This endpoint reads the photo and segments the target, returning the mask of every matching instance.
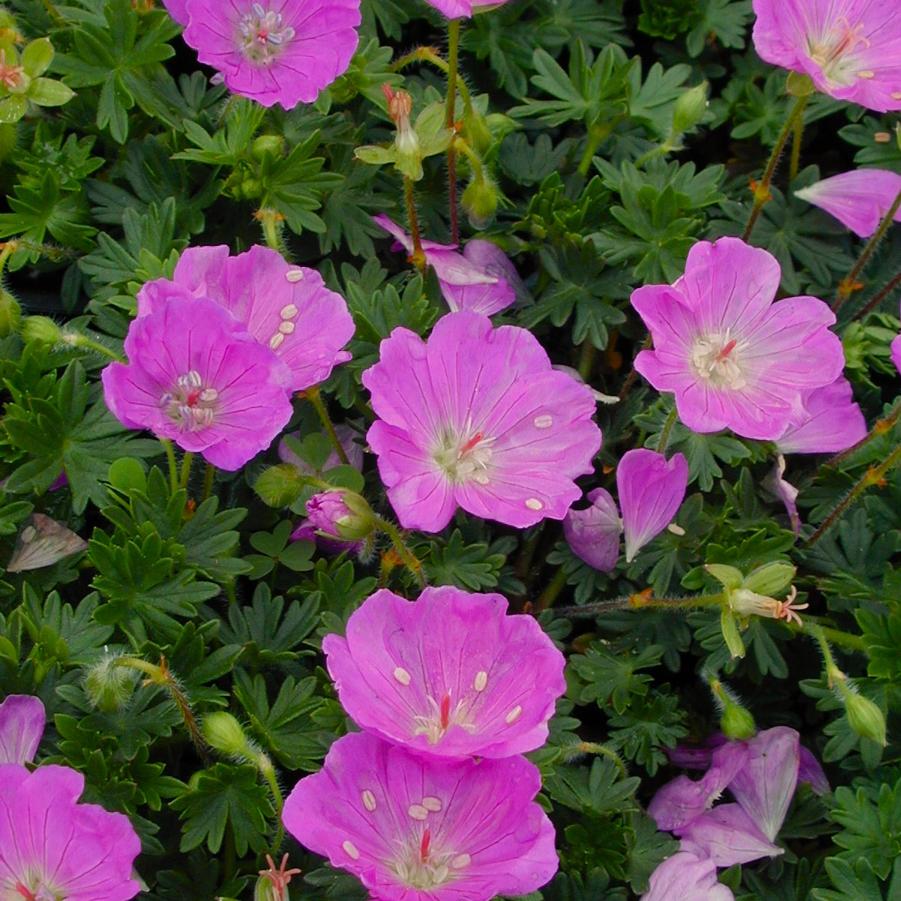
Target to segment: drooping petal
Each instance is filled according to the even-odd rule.
[[[799,759],[798,782],[803,782],[809,784],[814,793],[818,795],[828,794],[831,790],[830,785],[822,766],[814,754],[802,745],[799,749]]]
[[[46,717],[44,705],[39,698],[28,695],[8,695],[0,705],[0,764],[25,764],[33,761],[44,732]]]
[[[414,604],[386,590],[376,592],[349,618],[346,638],[329,634],[322,644],[343,706],[361,727],[395,743],[403,743],[420,752],[450,758],[470,756],[503,757],[534,750],[545,742],[557,698],[565,692],[563,657],[532,617],[506,614],[507,600],[498,594],[472,594],[448,586],[425,589]]]
[[[829,385],[802,393],[793,408],[787,428],[775,442],[780,453],[836,453],[846,449],[861,440],[867,433],[866,421],[859,406],[853,399],[853,390],[846,378],[840,377]]]
[[[716,866],[712,860],[684,851],[680,851],[662,862],[651,875],[647,893],[641,896],[641,901],[733,901],[734,896],[728,887],[719,883],[716,877]]]
[[[590,566],[604,572],[610,572],[615,568],[619,555],[620,535],[622,531],[622,524],[617,507],[611,495],[602,487],[588,493],[589,508],[583,509],[570,508],[563,521],[564,536],[572,552]]]
[[[901,175],[892,171],[874,168],[860,168],[823,179],[805,188],[795,191],[796,196],[824,210],[861,238],[871,237],[901,190]],[[895,221],[901,221],[901,210],[895,216]]]
[[[675,516],[684,499],[688,481],[688,465],[684,456],[679,452],[668,460],[661,454],[645,449],[633,449],[624,454],[616,470],[616,478],[626,544],[626,561],[631,562],[639,550],[668,526]]]
[[[366,733],[354,733],[333,743],[322,770],[299,781],[285,802],[283,820],[289,832],[306,847],[359,878],[375,898],[385,901],[489,901],[498,895],[522,895],[536,890],[550,880],[558,867],[552,824],[533,800],[541,785],[537,768],[521,756],[495,760],[441,760],[416,754]]]
[[[764,481],[765,487],[781,500],[785,508],[791,526],[796,535],[800,533],[801,523],[796,501],[798,494],[798,489],[784,478],[786,467],[786,462],[782,454],[777,454],[777,458],[771,471]]]
[[[782,854],[783,850],[773,843],[762,833],[753,820],[737,803],[719,805],[695,818],[675,833],[681,838],[681,849],[712,860],[717,867],[726,867],[741,863],[747,863],[765,857],[773,857]]]
[[[87,548],[87,542],[74,532],[52,518],[40,513],[34,513],[26,522],[18,537],[15,550],[6,568],[8,572],[19,572],[47,567],[68,556],[81,552]]]

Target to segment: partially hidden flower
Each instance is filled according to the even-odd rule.
[[[6,568],[8,572],[19,572],[47,567],[67,557],[85,550],[88,546],[86,541],[61,523],[44,514],[34,513],[26,522],[18,537],[14,552]]]
[[[791,526],[796,535],[800,533],[801,521],[796,501],[799,491],[795,486],[785,479],[786,463],[785,458],[780,452],[776,458],[773,468],[764,480],[764,486],[776,496],[784,505]]]
[[[138,295],[138,317],[151,313],[174,293],[207,299],[223,307],[262,345],[271,350],[289,369],[288,389],[300,391],[325,381],[335,366],[350,359],[350,355],[342,349],[353,335],[354,325],[344,298],[326,287],[317,270],[288,264],[281,255],[272,249],[258,245],[232,257],[226,245],[187,248],[181,255],[172,279],[158,279],[145,283]]]
[[[127,817],[119,813],[110,813],[98,805],[77,803],[84,789],[84,778],[79,772],[63,766],[44,765],[31,772],[20,764],[0,765],[0,887],[4,898],[45,899],[65,898],[92,901],[127,901],[139,893],[140,885],[132,876],[133,863],[141,849],[139,838]]]
[[[655,537],[671,523],[684,499],[688,482],[688,466],[685,456],[677,452],[669,460],[662,454],[646,449],[634,449],[625,453],[617,466],[616,479],[625,537],[627,563],[631,562],[640,549]]]
[[[428,4],[449,19],[464,18],[471,17],[480,10],[487,10],[499,7],[505,4],[509,0],[425,0]]]
[[[183,35],[185,42],[197,51],[199,61],[217,69],[229,90],[269,107],[277,103],[290,110],[301,102],[310,103],[316,100],[320,92],[346,71],[358,44],[357,29],[361,21],[360,0],[173,0],[165,0],[173,18],[186,26]]]
[[[684,851],[680,851],[662,862],[651,875],[647,893],[641,896],[641,901],[733,901],[734,896],[730,889],[717,881],[716,866],[712,860]]]
[[[374,516],[367,502],[357,493],[345,490],[339,491],[320,492],[307,500],[306,509],[309,523],[318,531],[330,537],[348,541],[356,541],[366,538],[372,533],[375,526]]]
[[[901,190],[901,175],[892,171],[875,168],[860,168],[821,180],[805,188],[794,191],[795,195],[828,213],[861,238],[866,238],[873,235]],[[894,221],[901,221],[901,209],[895,214]],[[901,46],[901,33],[899,33],[899,46]]]
[[[592,458],[601,445],[601,432],[592,420],[596,405],[590,391],[565,374],[554,371],[544,349],[528,330],[511,326],[494,328],[487,317],[463,311],[442,316],[427,341],[408,329],[398,327],[380,345],[380,361],[362,374],[378,418],[366,435],[378,459],[379,471],[391,502],[403,527],[435,532],[446,527],[458,506],[474,515],[522,528],[546,518],[562,519],[581,492],[573,479],[592,470]]]
[[[191,298],[177,292],[164,301],[155,301],[153,311],[132,321],[124,344],[129,364],[112,363],[103,370],[102,379],[107,406],[126,428],[147,428],[160,438],[171,439],[187,452],[200,452],[208,462],[225,470],[237,470],[271,443],[291,417],[292,408],[286,388],[291,375],[272,350],[259,344],[232,315],[211,300]]]
[[[817,89],[837,99],[849,101],[880,112],[901,109],[901,68],[898,63],[901,40],[901,24],[894,3],[862,0],[753,0],[756,21],[752,32],[756,52],[767,62],[809,76]]]
[[[425,589],[414,604],[384,589],[372,594],[349,619],[345,638],[332,634],[322,641],[329,671],[335,682],[342,705],[361,728],[422,753],[453,758],[469,756],[499,758],[534,750],[545,743],[556,700],[565,692],[564,658],[532,616],[507,614],[507,600],[499,594],[473,594],[448,586]]]
[[[835,382],[845,362],[840,339],[827,329],[836,319],[824,301],[811,297],[792,297],[773,303],[782,271],[772,254],[728,236],[715,242],[697,242],[689,252],[684,273],[673,285],[644,286],[632,293],[632,303],[651,333],[655,347],[639,352],[634,367],[659,391],[674,393],[679,417],[687,427],[702,434],[728,428],[744,437],[765,440],[776,439],[785,431],[800,393]]]
[[[853,399],[853,390],[847,379],[842,376],[828,385],[801,393],[792,409],[787,426],[783,432],[775,441],[778,451],[783,454],[802,453],[837,453],[850,447],[866,436],[868,430],[864,416],[859,406]]]
[[[0,705],[0,764],[17,764],[22,765],[33,761],[43,735],[46,719],[46,711],[40,699],[34,696],[13,694],[6,697]]]
[[[451,311],[467,310],[489,316],[504,310],[516,301],[518,291],[522,291],[522,282],[512,263],[504,252],[492,242],[480,239],[471,239],[461,253],[455,244],[446,245],[430,241],[421,242],[427,264],[434,269],[443,296]],[[374,222],[395,238],[398,247],[405,249],[409,255],[413,253],[413,241],[400,227],[384,214],[373,216]]]
[[[601,487],[590,492],[585,496],[590,505],[584,509],[570,508],[563,521],[563,530],[564,536],[572,552],[590,566],[600,571],[609,572],[614,571],[619,555],[620,535],[623,527],[616,504],[609,492]]]
[[[327,857],[332,865],[353,873],[379,901],[488,901],[499,895],[519,896],[535,891],[550,880],[558,868],[553,826],[534,798],[541,786],[538,768],[520,756],[496,760],[441,760],[419,755],[364,732],[344,736],[332,745],[321,771],[299,781],[285,802],[283,820],[288,831],[309,850]]]

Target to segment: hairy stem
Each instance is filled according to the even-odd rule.
[[[176,457],[172,441],[168,439],[159,439],[165,450],[167,458],[170,485],[171,493],[174,494],[178,489],[178,474]]]
[[[205,468],[202,501],[204,501],[211,497],[215,479],[216,469],[214,465],[210,463],[207,463]]]
[[[316,385],[301,393],[312,404],[341,463],[346,465],[350,462],[346,452],[340,441],[321,394],[320,387]]]
[[[448,23],[448,54],[447,93],[445,115],[445,124],[448,129],[455,130],[455,110],[458,75],[458,64],[461,23],[461,19],[451,19]],[[449,210],[451,237],[451,243],[459,243],[459,232],[455,141],[451,141],[447,153]]]
[[[790,160],[789,173],[789,182],[793,181],[797,176],[799,171],[804,124],[803,117],[798,117],[794,122]]]
[[[422,247],[418,216],[416,208],[413,181],[405,175],[404,180],[404,193],[409,225],[413,244],[413,253],[410,260],[420,272],[424,272],[426,264],[424,251]]]
[[[555,608],[555,614],[570,617],[593,617],[616,610],[629,609],[656,608],[674,611],[681,611],[720,605],[725,601],[725,594],[721,592],[714,594],[674,598],[654,598],[648,588],[646,591],[628,596],[610,599],[586,605]]]
[[[186,452],[183,457],[179,480],[179,488],[186,490],[190,479],[191,470],[195,454],[191,452]]]
[[[416,577],[421,587],[425,587],[426,583],[421,561],[413,552],[405,540],[400,530],[389,520],[377,515],[376,520],[376,527],[391,539],[394,549],[404,564]]]
[[[890,295],[893,291],[901,286],[901,272],[898,272],[883,288],[874,294],[872,298],[856,313],[852,316],[852,320],[861,319],[880,306],[883,300]]]
[[[534,609],[539,612],[550,608],[563,589],[565,588],[567,579],[565,571],[561,568],[559,568],[551,581],[536,601],[534,605]]]
[[[657,453],[664,454],[668,445],[672,430],[678,418],[677,410],[674,405],[666,420],[660,435],[656,449]]]

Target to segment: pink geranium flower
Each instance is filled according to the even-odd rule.
[[[183,252],[171,280],[157,279],[145,284],[138,294],[138,316],[147,315],[174,293],[212,300],[230,312],[258,342],[271,350],[286,364],[291,374],[288,387],[294,391],[300,391],[326,380],[335,366],[350,359],[350,355],[341,349],[353,336],[354,324],[343,298],[325,286],[319,273],[312,269],[290,265],[276,251],[257,245],[233,258],[225,245],[189,248]]]
[[[824,302],[812,297],[794,297],[772,303],[780,283],[781,269],[772,254],[729,236],[714,242],[697,242],[689,252],[684,275],[673,284],[644,286],[632,293],[632,303],[651,333],[655,348],[639,352],[634,366],[657,390],[674,393],[680,420],[693,431],[704,433],[729,428],[743,437],[765,440],[775,439],[785,431],[800,392],[830,384],[840,375],[844,362],[840,339],[827,329],[836,319]]]
[[[378,901],[488,901],[499,895],[522,895],[537,890],[551,879],[558,867],[552,823],[533,799],[540,788],[539,770],[522,756],[496,760],[443,760],[421,756],[363,732],[345,736],[332,745],[321,771],[299,781],[285,802],[283,819],[288,831],[309,850],[327,857],[332,865],[354,873]]]
[[[775,440],[777,448],[781,454],[801,453],[836,453],[851,447],[867,434],[867,425],[860,407],[853,399],[853,390],[847,379],[842,376],[829,385],[802,393],[792,410],[786,430]]]
[[[688,466],[685,456],[677,452],[668,461],[664,455],[647,449],[634,449],[625,453],[617,466],[616,479],[625,537],[627,563],[631,562],[640,549],[655,537],[671,523],[684,499],[688,482]]]
[[[44,706],[40,699],[34,696],[13,694],[6,697],[0,705],[0,764],[24,764],[33,761],[45,729],[46,714]]]
[[[877,168],[860,168],[821,180],[805,188],[795,191],[796,196],[824,210],[861,238],[866,238],[873,235],[901,190],[901,174]],[[901,221],[901,209],[895,214],[894,221]]]
[[[426,0],[427,3],[449,19],[468,18],[474,15],[478,10],[495,8],[503,5],[509,0]]]
[[[514,266],[504,252],[492,242],[474,238],[468,242],[461,254],[455,244],[446,245],[430,241],[421,242],[427,264],[434,269],[442,293],[451,311],[466,310],[490,316],[512,305],[522,284]],[[373,217],[373,221],[396,239],[395,249],[405,249],[409,255],[413,253],[413,240],[387,216],[380,214]]]
[[[533,750],[545,743],[557,698],[565,692],[564,658],[531,616],[506,614],[507,600],[499,594],[471,594],[449,586],[425,589],[414,604],[384,589],[369,597],[348,621],[346,638],[329,634],[322,643],[331,676],[335,681],[342,705],[360,727],[415,750],[444,757],[504,757]]]
[[[21,764],[0,765],[0,897],[43,900],[63,898],[73,901],[127,901],[139,893],[140,885],[132,876],[133,861],[141,851],[140,841],[127,817],[118,813],[111,813],[96,805],[77,803],[84,789],[84,777],[68,767],[47,765],[30,772]]]
[[[546,518],[562,519],[581,492],[573,479],[592,470],[592,460],[601,443],[601,432],[591,420],[596,406],[591,391],[565,374],[554,371],[545,351],[528,330],[510,326],[493,328],[489,318],[470,312],[457,312],[440,319],[427,342],[408,329],[398,327],[380,346],[380,361],[362,375],[378,419],[368,431],[369,444],[378,456],[379,471],[402,526],[435,532],[448,525],[458,505],[474,515],[522,528]]]
[[[227,470],[237,470],[271,443],[293,414],[286,388],[291,375],[272,350],[257,343],[227,311],[210,300],[180,296],[174,285],[172,296],[162,302],[158,297],[151,312],[132,321],[124,344],[130,363],[112,363],[103,370],[102,377],[106,405],[127,428],[147,428],[159,437],[173,440],[185,451],[202,453],[206,461]]]
[[[619,540],[622,529],[622,524],[616,504],[609,493],[601,487],[588,493],[586,497],[590,505],[584,509],[570,508],[563,521],[564,536],[572,552],[590,566],[602,572],[611,572],[615,569],[619,553]]]
[[[717,881],[715,863],[708,858],[700,857],[685,851],[680,851],[662,862],[651,875],[647,893],[641,896],[641,901],[733,901],[734,896],[730,889]]]
[[[199,0],[166,0],[173,18],[186,25],[183,35],[184,41],[196,50],[200,61],[217,68],[230,91],[250,98],[268,107],[278,103],[286,109],[315,101],[320,91],[346,71],[358,43],[357,28],[361,21],[359,0]]]
[[[880,112],[901,109],[901,24],[896,5],[887,0],[773,0],[754,0],[753,7],[757,17],[753,31],[753,41],[758,54],[767,62],[808,75],[819,90],[838,99],[850,101]]]

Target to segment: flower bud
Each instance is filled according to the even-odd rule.
[[[255,756],[248,739],[238,720],[232,715],[223,711],[219,711],[209,714],[204,718],[202,728],[204,739],[214,749],[222,753],[235,757],[246,758]]]
[[[315,495],[307,501],[306,508],[310,523],[320,532],[332,537],[348,541],[359,541],[369,536],[375,528],[374,514],[365,499],[357,493],[347,490],[325,492]]]
[[[6,290],[0,287],[0,338],[5,338],[17,331],[21,320],[21,309],[19,304],[13,295]]]
[[[26,343],[39,343],[53,345],[60,343],[63,337],[62,329],[49,317],[41,316],[30,316],[25,319],[22,328],[23,337]]]
[[[756,725],[752,715],[740,702],[731,690],[718,679],[712,678],[708,682],[715,703],[720,710],[720,728],[724,736],[731,740],[746,740],[756,735]]]
[[[396,126],[395,147],[397,154],[396,164],[402,173],[416,180],[422,177],[422,154],[418,136],[410,121],[413,105],[412,97],[408,92],[401,90],[395,92],[389,85],[383,85],[382,88],[388,103],[388,114]]]
[[[870,740],[883,747],[887,744],[885,717],[880,707],[873,701],[858,693],[857,689],[844,677],[836,682],[836,686],[843,702],[848,721],[855,733],[861,737]]]
[[[463,123],[463,135],[468,143],[477,153],[482,154],[487,150],[491,143],[492,137],[486,118],[471,106],[464,112]]]
[[[135,670],[116,665],[117,655],[107,654],[87,669],[84,682],[84,690],[91,705],[104,713],[114,713],[123,709],[133,694],[136,676]]]
[[[267,157],[280,157],[283,153],[285,146],[285,140],[282,136],[276,135],[259,135],[253,142],[251,149],[251,154],[254,159],[261,161]]]
[[[690,130],[700,123],[706,114],[708,106],[708,82],[704,82],[683,92],[678,99],[674,107],[672,126],[672,131],[675,136]]]
[[[467,213],[470,221],[474,228],[484,228],[494,216],[497,208],[499,196],[498,189],[491,179],[483,177],[473,179],[464,191],[461,200],[461,205]]]

